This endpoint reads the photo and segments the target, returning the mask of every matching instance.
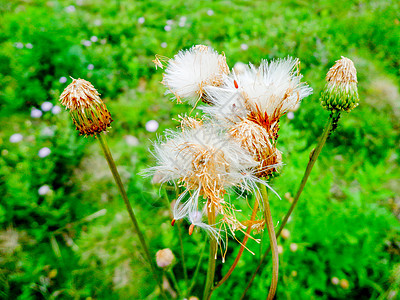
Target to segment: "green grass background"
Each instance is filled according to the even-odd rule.
[[[321,108],[318,100],[328,70],[341,55],[353,60],[358,71],[360,104],[351,114],[343,114],[337,129],[324,148],[289,224],[290,238],[277,241],[283,248],[277,299],[395,299],[400,294],[400,241],[399,237],[400,187],[399,155],[400,79],[400,4],[396,1],[192,1],[93,1],[0,0],[0,7],[0,299],[157,299],[154,282],[100,149],[96,140],[78,136],[67,113],[44,112],[42,118],[31,118],[31,109],[49,101],[56,105],[60,94],[70,81],[69,76],[88,79],[100,91],[115,121],[107,137],[131,200],[153,252],[167,247],[172,249],[179,262],[173,269],[182,288],[184,284],[180,260],[177,228],[169,225],[171,218],[163,190],[137,174],[155,163],[148,150],[152,141],[166,129],[177,126],[176,117],[191,108],[171,102],[161,86],[162,71],[155,70],[152,60],[155,54],[171,57],[181,49],[197,44],[206,44],[225,54],[230,68],[238,61],[258,64],[260,60],[292,56],[301,59],[301,72],[315,93],[305,99],[292,120],[282,117],[279,145],[285,164],[280,175],[270,183],[283,198],[271,197],[272,213],[276,222],[281,219],[290,205],[288,200],[296,191],[313,147],[329,114]],[[230,280],[214,293],[213,299],[238,299],[259,259],[260,246],[251,240],[248,245],[256,255],[246,252]],[[184,247],[190,278],[193,273],[206,237],[200,230],[189,236],[184,230]],[[265,298],[270,283],[272,267],[269,263],[257,277],[247,299]],[[217,263],[217,279],[225,273],[239,248],[232,240],[228,247],[227,263]],[[207,263],[204,258],[192,295],[200,297],[204,286]],[[145,123],[155,119],[160,126],[156,133],[145,131]],[[332,276],[349,281],[349,289],[331,283]],[[53,191],[43,197],[37,193],[42,185],[49,185]],[[43,146],[52,149],[48,157],[40,158],[37,153]],[[11,144],[10,135],[21,132],[23,141]],[[83,44],[93,36],[99,39],[88,47]],[[289,251],[291,242],[299,245],[296,252]],[[171,201],[175,198],[174,190],[166,192]],[[171,31],[166,31],[167,20],[172,20]],[[245,200],[239,200],[238,206],[246,207]],[[68,77],[67,83],[60,83],[60,77]],[[138,144],[127,143],[134,136]]]

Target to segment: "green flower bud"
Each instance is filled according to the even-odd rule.
[[[327,83],[321,97],[321,105],[326,109],[332,111],[344,111],[349,112],[359,105],[359,98],[357,86],[357,73],[353,63],[350,59],[343,57],[339,60],[336,63],[328,72],[326,78]]]

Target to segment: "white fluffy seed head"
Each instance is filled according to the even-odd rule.
[[[162,82],[168,89],[167,93],[172,93],[179,102],[185,97],[193,106],[203,95],[205,86],[209,85],[214,86],[218,86],[222,84],[223,80],[223,76],[229,73],[229,68],[226,63],[226,59],[224,55],[221,55],[211,48],[203,45],[198,45],[186,50],[182,50],[169,61]]]
[[[253,112],[259,114],[265,114],[271,119],[278,119],[290,109],[294,107],[304,98],[312,93],[312,89],[306,84],[301,81],[302,75],[300,75],[298,70],[299,60],[288,57],[285,59],[280,59],[270,62],[263,60],[258,68],[250,64],[238,74],[233,73],[225,78],[224,83],[218,87],[206,87],[207,100],[216,106],[212,108],[206,108],[205,111],[218,118],[229,116],[228,120],[234,118],[234,110],[241,110],[241,114]]]

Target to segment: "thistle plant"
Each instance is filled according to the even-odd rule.
[[[111,153],[104,135],[113,120],[103,101],[101,99],[98,92],[90,82],[82,79],[73,79],[72,83],[66,87],[60,97],[60,101],[69,111],[73,121],[80,135],[89,136],[93,136],[99,140],[100,144],[119,191],[123,199],[133,225],[134,229],[138,236],[147,260],[151,268],[161,293],[164,298],[166,298],[161,282],[157,274],[155,266],[143,234],[139,226],[137,219],[130,203],[125,189]]]
[[[172,60],[157,55],[154,61],[157,67],[166,68],[162,82],[167,88],[167,94],[173,94],[172,99],[179,103],[186,101],[194,106],[188,116],[181,117],[181,125],[177,131],[168,130],[164,138],[155,143],[153,153],[157,161],[157,165],[148,169],[145,174],[153,176],[153,182],[163,183],[170,182],[178,185],[184,190],[178,197],[173,210],[174,218],[171,222],[172,226],[176,220],[185,219],[189,221],[189,235],[197,227],[207,231],[210,241],[210,249],[208,270],[203,299],[210,299],[213,290],[222,285],[230,276],[245,249],[252,251],[245,246],[249,238],[261,242],[251,234],[253,230],[259,232],[267,228],[273,251],[273,276],[268,299],[273,299],[278,281],[278,256],[276,238],[267,195],[268,181],[279,169],[282,164],[282,154],[277,148],[279,120],[286,112],[299,104],[301,100],[311,94],[312,90],[308,85],[301,81],[302,77],[299,72],[299,60],[290,57],[270,62],[262,61],[259,67],[251,65],[245,66],[243,72],[230,71],[224,56],[207,46],[199,45],[185,51],[180,51]],[[224,263],[229,236],[240,242],[240,250],[227,274],[215,285],[214,275],[218,246],[221,250],[221,258]],[[243,195],[255,195],[251,216],[245,217],[239,207],[246,203]],[[202,118],[193,118],[190,114],[197,107],[204,113]],[[239,241],[235,234],[239,231],[244,233],[244,241]],[[257,220],[257,214],[260,209],[263,213],[261,218]],[[229,196],[233,191],[239,191],[234,198]],[[206,104],[198,107],[200,101]]]

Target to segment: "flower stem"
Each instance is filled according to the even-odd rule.
[[[179,298],[182,294],[177,281],[175,276],[171,268],[167,271],[170,276],[172,280],[173,284],[175,287],[178,297]]]
[[[197,276],[199,272],[201,265],[202,259],[205,251],[204,251],[206,247],[206,242],[203,246],[201,251],[200,254],[193,277],[192,278],[191,284],[187,292],[187,296],[190,296],[191,291],[195,285],[196,283]]]
[[[338,120],[340,116],[340,112],[332,112],[330,115],[326,125],[322,134],[315,149],[310,153],[310,158],[301,182],[295,197],[289,209],[281,223],[276,235],[277,238],[281,233],[289,218],[295,207],[306,184],[309,176],[314,165],[327,139],[332,131],[336,128]],[[269,247],[264,253],[259,263],[250,280],[241,297],[243,300],[255,277],[262,266],[271,248]]]
[[[266,300],[272,300],[275,295],[278,282],[279,268],[279,261],[277,244],[271,212],[268,197],[267,191],[265,185],[260,184],[260,187],[262,195],[262,200],[264,208],[263,211],[266,224],[270,241],[270,247],[272,250],[272,255],[273,267],[272,278],[269,292]]]
[[[184,250],[182,234],[181,229],[181,223],[179,222],[177,222],[178,232],[180,246],[180,250],[181,254],[182,264],[184,275],[186,287],[187,290],[189,287],[189,283],[187,270],[185,261]]]
[[[216,264],[216,258],[217,242],[216,238],[212,235],[210,235],[210,244],[209,259],[207,273],[207,277],[203,296],[203,300],[209,300],[211,297],[211,290],[213,289]],[[208,212],[208,222],[210,226],[215,226],[215,208],[212,202],[208,200],[208,205],[210,205],[210,209]]]
[[[152,259],[152,257],[148,248],[143,234],[140,228],[130,203],[121,179],[105,138],[101,133],[95,136],[98,138],[108,164],[113,176],[119,191],[123,199],[129,215],[132,222],[135,230],[139,237],[140,242],[145,253],[146,258],[151,267],[154,277],[159,287],[161,293],[164,299],[167,299],[160,280],[157,274],[155,265]]]
[[[245,236],[242,241],[241,246],[237,255],[233,263],[230,268],[226,274],[218,283],[214,288],[214,290],[222,285],[230,276],[234,270],[238,263],[241,257],[247,243],[251,230],[251,223],[247,228]],[[256,214],[258,209],[259,203],[258,197],[257,196],[255,202],[251,217],[251,221],[254,221]]]

